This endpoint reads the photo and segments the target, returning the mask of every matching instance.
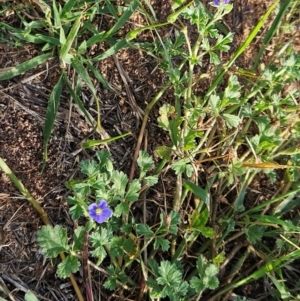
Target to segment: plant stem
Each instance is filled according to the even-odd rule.
[[[23,184],[14,174],[8,166],[0,156],[0,167],[13,183],[15,186],[20,192],[28,201],[38,213],[40,216],[42,220],[45,225],[52,225],[49,219],[47,214],[44,210],[39,204],[31,195],[24,185]],[[72,284],[79,301],[84,301],[84,299],[78,286],[73,274],[70,274],[70,280]],[[60,257],[62,261],[66,258],[64,253],[59,253]]]

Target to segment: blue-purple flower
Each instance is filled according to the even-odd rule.
[[[107,201],[101,199],[99,204],[95,203],[90,204],[88,208],[88,213],[90,217],[100,224],[104,222],[112,216],[112,211],[108,206]]]
[[[229,4],[230,0],[213,0],[213,1],[212,5],[216,7],[218,7]]]

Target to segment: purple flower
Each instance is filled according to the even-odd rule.
[[[229,4],[230,0],[213,0],[213,6],[217,7]]]
[[[104,222],[112,216],[112,210],[109,208],[108,207],[107,201],[101,199],[99,204],[95,203],[90,204],[88,208],[88,213],[90,217],[100,224]]]

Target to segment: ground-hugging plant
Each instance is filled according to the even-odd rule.
[[[139,289],[148,293],[150,300],[165,298],[178,301],[196,300],[245,300],[238,288],[248,283],[265,277],[273,286],[271,292],[273,300],[298,298],[299,290],[294,290],[283,280],[289,264],[299,258],[300,252],[297,246],[300,230],[296,207],[299,202],[299,168],[300,154],[298,142],[299,136],[299,91],[284,91],[287,85],[300,78],[299,70],[300,58],[286,47],[257,75],[253,71],[231,70],[233,64],[255,37],[278,1],[271,6],[246,40],[225,65],[221,64],[220,51],[228,51],[233,38],[232,33],[220,33],[218,23],[233,7],[226,1],[213,1],[215,11],[213,15],[198,1],[189,2],[177,1],[173,5],[174,12],[168,17],[168,24],[176,24],[174,39],[157,37],[159,42],[153,45],[139,44],[142,49],[156,57],[169,79],[161,91],[172,88],[174,92],[174,103],[164,104],[159,111],[158,125],[170,136],[170,143],[156,148],[156,154],[161,160],[159,167],[154,170],[154,160],[145,152],[141,151],[137,160],[140,177],[131,181],[124,173],[114,169],[109,153],[104,150],[96,152],[96,161],[83,161],[80,165],[84,179],[69,181],[68,187],[74,195],[67,198],[72,219],[79,220],[79,225],[68,239],[67,230],[60,226],[45,226],[38,232],[38,241],[45,257],[52,258],[62,251],[69,255],[58,266],[57,274],[63,278],[79,269],[81,258],[84,271],[91,265],[107,276],[104,287],[113,291],[119,285],[126,289]],[[176,180],[172,208],[161,210],[158,222],[152,225],[137,220],[131,211],[132,207],[162,175],[161,169],[173,170]],[[284,178],[276,192],[260,201],[252,204],[247,203],[251,183],[259,174],[266,173],[270,184],[278,181],[276,169],[284,169]],[[144,30],[154,30],[166,24],[152,24],[130,32],[127,36],[127,42],[135,48],[134,38]],[[195,75],[195,67],[202,64],[204,58],[209,58],[214,74]],[[212,77],[211,87],[200,96],[193,88],[208,76]],[[129,269],[137,265],[141,271],[140,284],[130,277]],[[91,286],[85,273],[87,295],[91,295]],[[187,217],[183,220],[181,210],[187,204]],[[197,37],[189,37],[190,28],[196,29]],[[150,103],[150,110],[160,97],[156,95]],[[88,261],[88,252],[94,260]],[[183,26],[187,21],[191,27]]]

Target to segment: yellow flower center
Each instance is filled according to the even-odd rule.
[[[101,215],[102,211],[100,208],[97,208],[96,210],[96,214],[99,215]]]

